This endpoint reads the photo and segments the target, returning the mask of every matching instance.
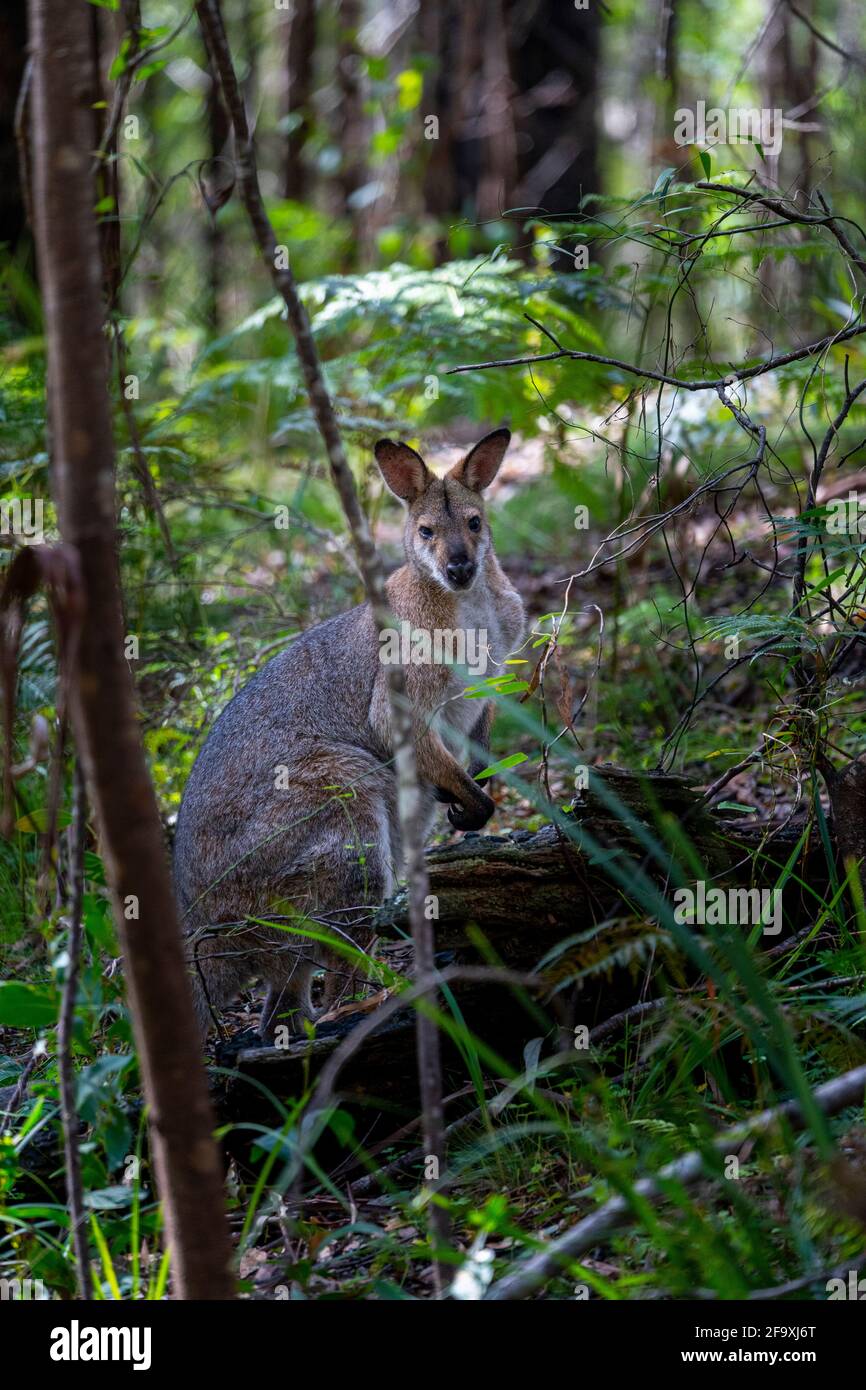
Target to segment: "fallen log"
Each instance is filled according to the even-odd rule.
[[[735,886],[771,886],[803,836],[799,828],[742,827],[708,812],[695,789],[678,776],[603,768],[564,823],[502,835],[466,834],[458,842],[427,852],[439,969],[477,966],[480,960],[493,961],[512,971],[533,972],[531,989],[457,980],[450,989],[464,1024],[510,1065],[519,1068],[528,1039],[542,1037],[549,1052],[570,1045],[576,991],[555,991],[575,967],[573,940],[600,926],[595,944],[600,968],[583,986],[579,1019],[594,1025],[635,1003],[633,974],[607,962],[620,933],[631,942],[643,932],[657,939],[661,931],[629,889],[639,867],[662,891],[669,891],[674,848],[685,834],[713,880]],[[260,1084],[281,1098],[300,1096],[366,1012],[357,1013],[319,1026],[313,1039],[292,1041],[285,1048],[263,1047],[246,1035],[221,1047],[217,1060],[232,1074],[221,1078],[216,1100],[221,1120],[251,1119],[250,1108],[262,1110]],[[418,1113],[412,1029],[414,1010],[410,1004],[374,1025],[342,1070],[338,1090],[341,1099],[364,1109],[366,1127],[378,1115],[390,1124]],[[795,933],[814,910],[801,882],[820,892],[829,877],[821,845],[807,841],[800,848],[784,892],[786,932]],[[405,890],[400,890],[371,919],[375,957],[405,975],[408,916]],[[458,1048],[443,1038],[446,1083],[465,1081],[465,1060]]]
[[[658,884],[668,886],[674,856],[687,863],[683,854],[664,850],[657,860],[647,848],[646,835],[654,836],[660,847],[685,836],[710,876],[732,886],[772,884],[801,837],[801,827],[742,826],[709,813],[695,790],[683,778],[661,773],[636,774],[612,767],[597,769],[592,786],[565,820],[566,827],[549,823],[534,833],[520,830],[503,835],[466,834],[455,844],[430,851],[427,857],[431,893],[436,898],[436,942],[441,949],[466,946],[468,925],[488,936],[510,965],[518,966],[534,960],[558,938],[629,904],[622,886],[639,868]],[[407,925],[406,893],[402,890],[384,904],[373,920],[377,933],[386,937],[404,932]],[[821,846],[811,843],[801,853],[798,867],[816,889],[829,880]],[[797,883],[789,878],[783,902],[786,916],[793,922],[808,904]]]

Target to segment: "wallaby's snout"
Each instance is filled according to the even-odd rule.
[[[446,576],[455,589],[467,589],[471,584],[477,572],[476,562],[468,556],[464,550],[458,549],[449,555],[446,566]]]

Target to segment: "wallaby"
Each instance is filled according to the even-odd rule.
[[[288,1014],[293,1032],[314,1015],[310,980],[320,965],[333,966],[336,958],[296,934],[245,920],[283,915],[322,919],[352,938],[352,921],[366,905],[377,905],[392,892],[401,862],[384,637],[377,631],[369,604],[363,604],[310,630],[263,667],[222,712],[196,760],[185,790],[176,827],[174,859],[177,892],[185,930],[191,936],[192,975],[198,1016],[205,1032],[213,1012],[228,1004],[253,976],[269,985],[260,1031],[266,1039]],[[404,633],[475,635],[493,667],[500,666],[521,640],[524,628],[523,604],[497,562],[481,496],[496,476],[511,436],[502,428],[486,436],[440,480],[412,447],[383,438],[375,446],[375,457],[388,488],[407,505],[404,539],[406,562],[386,582],[390,608]],[[435,641],[405,667],[416,730],[415,747],[429,830],[438,800],[447,804],[450,823],[459,830],[479,830],[493,814],[494,802],[474,777],[486,764],[477,750],[467,772],[457,758],[470,744],[487,753],[493,701],[462,697],[467,683],[459,668],[435,657]],[[325,1007],[334,993],[332,975],[326,976]]]

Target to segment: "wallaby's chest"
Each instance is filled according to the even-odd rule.
[[[524,624],[522,601],[490,557],[485,575],[464,594],[444,597],[440,590],[416,585],[410,572],[404,571],[404,581],[391,586],[390,596],[407,640],[401,644],[399,658],[405,666],[409,694],[417,716],[434,727],[452,752],[462,758],[466,739],[473,734],[485,710],[485,699],[464,693],[507,671],[504,663],[519,644]],[[387,692],[383,668],[371,713],[371,723],[387,726]]]
[[[457,605],[453,627],[452,655],[447,654],[432,677],[426,703],[435,726],[452,751],[461,752],[463,742],[477,725],[485,704],[484,699],[464,693],[481,685],[489,678],[502,672],[510,647],[507,619],[500,613],[495,596],[488,592],[475,590]]]

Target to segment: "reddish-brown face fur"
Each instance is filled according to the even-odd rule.
[[[456,591],[466,591],[472,587],[489,544],[489,530],[481,498],[451,478],[434,479],[408,510],[404,535],[404,547],[409,562],[444,587]]]
[[[490,534],[480,493],[495,477],[510,439],[509,431],[501,429],[486,436],[442,479],[430,472],[420,455],[408,445],[385,439],[378,442],[375,451],[380,470],[389,488],[408,505],[404,542],[408,563],[448,591],[465,592],[472,588],[490,545]]]

